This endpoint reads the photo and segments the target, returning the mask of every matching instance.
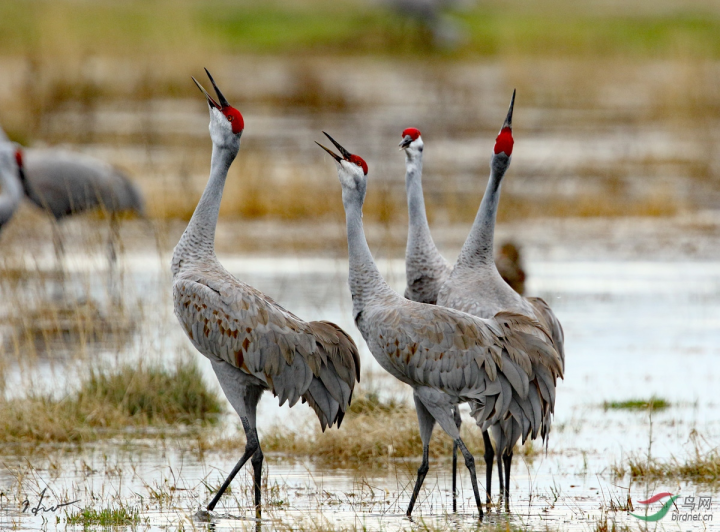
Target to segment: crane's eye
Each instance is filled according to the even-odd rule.
[[[229,122],[232,122],[233,120],[233,116],[231,115],[230,114],[227,118]]]
[[[357,160],[355,164],[358,166],[362,166],[360,162],[358,161]]]

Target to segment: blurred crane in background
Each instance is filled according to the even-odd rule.
[[[470,4],[472,0],[381,0],[401,17],[418,25],[428,33],[431,38],[430,45],[439,48],[452,48],[458,45],[463,35],[461,28],[443,13]]]
[[[18,169],[15,156],[16,147],[5,135],[1,128],[0,130],[0,186],[2,187],[0,193],[0,230],[7,224],[15,213],[23,197],[23,191],[22,186],[18,177]]]

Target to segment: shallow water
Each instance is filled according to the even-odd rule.
[[[704,451],[720,442],[720,416],[716,393],[720,384],[720,262],[565,261],[528,261],[529,293],[547,299],[566,329],[566,379],[559,384],[554,424],[546,455],[541,453],[528,462],[516,457],[511,482],[511,521],[536,529],[589,530],[612,501],[624,503],[629,492],[634,502],[660,491],[718,498],[718,484],[698,485],[676,481],[640,483],[612,476],[611,467],[630,456],[685,459],[694,453],[695,440]],[[0,489],[3,494],[0,528],[41,529],[54,527],[54,512],[46,526],[41,517],[18,511],[24,498],[37,503],[37,495],[46,485],[54,503],[79,499],[76,507],[122,504],[141,508],[142,529],[191,528],[190,517],[209,496],[201,481],[218,484],[240,454],[181,452],[169,441],[159,451],[156,442],[128,444],[108,442],[87,447],[80,452],[39,454],[26,458],[4,455],[0,469]],[[325,470],[309,462],[293,462],[281,456],[268,457],[267,526],[311,527],[320,519],[329,526],[390,530],[418,527],[403,517],[420,458],[393,462],[384,470]],[[382,374],[351,321],[346,260],[295,258],[257,258],[226,255],[219,258],[233,274],[262,290],[305,319],[329,318],[348,330],[360,346],[364,373],[362,384],[410,399],[409,389]],[[172,315],[166,260],[130,254],[125,259],[125,301],[139,300],[139,325],[133,337],[121,350],[87,348],[92,358],[112,361],[159,355],[170,364],[188,345]],[[433,462],[414,515],[440,527],[465,528],[476,524],[468,476],[461,466],[462,487],[458,515],[452,515],[448,461]],[[21,390],[30,380],[35,388],[64,389],[59,383],[73,383],[76,365],[43,359],[34,369],[17,369],[8,376],[9,390]],[[236,491],[219,506],[215,530],[253,528],[249,500],[250,477],[244,472],[233,485]],[[260,433],[279,422],[302,430],[312,414],[300,404],[291,412],[267,393],[259,406]],[[672,402],[670,409],[653,413],[603,410],[603,401],[649,398],[652,394]],[[401,260],[386,260],[379,263],[382,274],[400,291],[404,282],[404,266]],[[77,280],[96,267],[98,258],[75,256],[68,267]],[[677,525],[667,517],[657,529],[703,530],[701,523]],[[150,487],[164,486],[172,500],[152,500]],[[613,518],[634,526],[636,520],[625,512],[611,512]],[[196,353],[208,381],[216,385],[209,364]],[[103,298],[102,282],[88,289],[91,297]],[[484,485],[484,459],[477,455],[479,482]],[[489,520],[504,518],[492,513]]]

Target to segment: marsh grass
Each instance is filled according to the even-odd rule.
[[[214,423],[221,410],[220,398],[205,386],[201,374],[193,362],[181,362],[172,372],[161,367],[141,364],[137,366],[126,365],[111,371],[92,371],[80,384],[78,389],[59,399],[33,394],[26,397],[0,400],[0,443],[23,443],[63,442],[82,443],[121,435],[163,436],[163,430],[143,430],[149,428],[171,430],[173,426]]]
[[[614,467],[614,472],[619,478],[628,474],[633,478],[648,479],[682,479],[697,482],[714,482],[720,479],[720,455],[716,450],[706,453],[700,453],[684,460],[673,458],[666,460],[653,459],[649,461],[644,457],[632,456],[627,459],[626,464]]]
[[[639,411],[656,410],[663,410],[668,408],[672,405],[670,402],[664,399],[656,397],[652,397],[649,399],[634,399],[622,401],[605,401],[602,407],[606,410],[635,410]]]
[[[130,526],[140,524],[141,518],[139,510],[122,506],[119,508],[105,508],[98,510],[91,508],[87,508],[71,513],[66,513],[65,520],[68,525],[77,525],[85,527],[91,527],[98,526],[103,527]]]

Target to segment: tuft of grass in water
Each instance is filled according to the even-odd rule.
[[[140,523],[140,517],[138,509],[128,509],[124,507],[113,509],[108,508],[97,510],[90,508],[86,508],[66,515],[65,520],[68,525],[80,525],[84,527],[93,526],[109,527],[112,526],[126,526],[135,525]]]
[[[679,478],[699,482],[717,481],[720,477],[720,454],[715,450],[705,454],[698,453],[694,456],[684,461],[673,458],[667,461],[662,461],[657,459],[649,460],[636,456],[629,457],[626,463],[614,467],[614,474],[620,478],[628,474],[633,478],[652,479],[675,479]]]
[[[222,409],[219,397],[207,388],[195,363],[182,362],[172,371],[156,366],[124,366],[109,372],[94,371],[82,381],[78,389],[59,399],[40,395],[0,400],[0,442],[70,442],[81,443],[115,435],[122,430],[126,436],[128,428],[168,427],[175,424],[189,425],[197,423],[213,423]]]
[[[651,397],[649,400],[639,399],[634,399],[623,401],[605,401],[602,407],[606,410],[612,409],[615,410],[661,410],[669,408],[672,405],[667,400],[655,397]]]

